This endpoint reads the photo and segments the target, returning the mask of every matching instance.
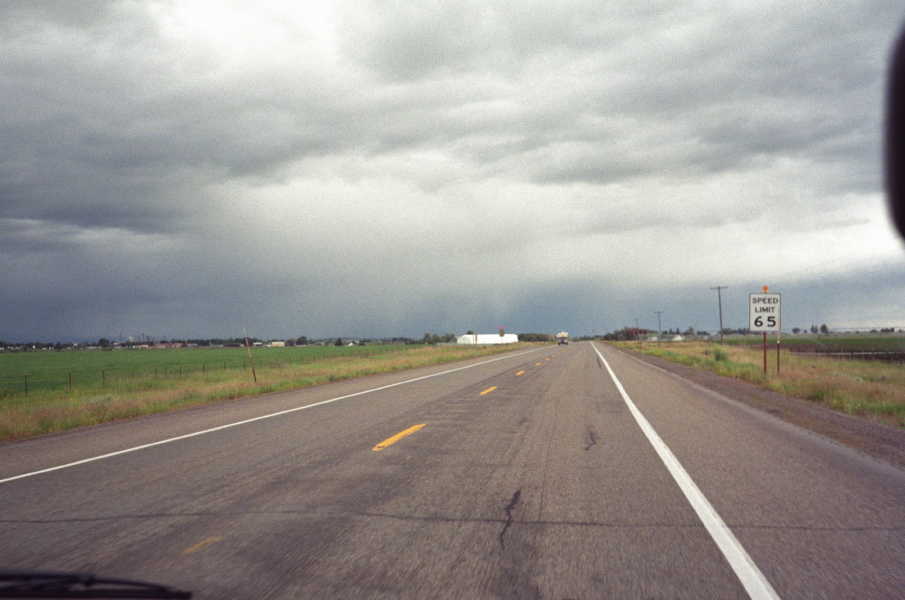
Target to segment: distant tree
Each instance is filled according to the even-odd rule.
[[[100,338],[98,342],[98,346],[102,348],[106,348],[110,346],[111,342],[108,339],[104,338]]]
[[[810,332],[813,334],[814,334],[818,333],[819,329],[817,326],[812,324],[810,328]]]
[[[792,334],[797,334],[801,332],[801,329],[797,327],[792,328]]]
[[[334,342],[334,346],[340,347],[338,346],[343,346],[343,342],[341,338],[336,338],[338,339]]]
[[[632,341],[636,339],[638,335],[638,331],[636,328],[624,327],[623,329],[615,333],[617,340],[622,341]]]
[[[298,346],[307,346],[308,344],[308,340],[306,336],[300,336],[295,339],[295,345]]]
[[[528,342],[543,342],[552,340],[552,336],[547,333],[518,333],[517,336],[519,341]]]
[[[824,334],[825,334],[829,333],[829,329],[827,325],[826,324],[822,324],[820,327],[820,332]]]
[[[466,335],[474,335],[474,331],[470,330],[469,329],[466,333]]]

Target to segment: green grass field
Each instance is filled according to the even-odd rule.
[[[905,335],[898,333],[867,333],[863,334],[789,335],[783,334],[780,339],[782,345],[816,347],[831,350],[856,352],[861,351],[881,351],[886,352],[905,351]],[[725,339],[725,343],[731,345],[743,344],[748,345],[762,343],[762,335],[751,334],[740,338]],[[767,339],[769,344],[776,345],[776,334],[768,334]]]
[[[235,375],[237,371],[245,371],[252,378],[248,353],[246,348],[218,348],[138,349],[18,352],[0,354],[0,399],[25,393],[26,375],[29,393],[68,389],[71,383],[73,389],[119,386],[156,379],[172,379],[197,374],[209,374],[214,376],[219,372],[228,371]],[[251,356],[257,374],[267,369],[339,357],[369,356],[399,351],[405,345],[374,345],[349,347],[321,346],[270,348],[251,348]]]
[[[379,345],[359,347],[312,347],[252,348],[253,374],[246,348],[224,348],[51,351],[0,354],[0,441],[17,439],[89,425],[272,392],[283,391],[351,378],[397,371],[509,351],[534,345],[529,342],[515,345],[475,346]],[[28,393],[25,392],[25,373],[28,373]],[[72,387],[68,384],[71,371]]]

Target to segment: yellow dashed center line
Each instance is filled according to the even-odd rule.
[[[518,372],[517,371],[516,376],[519,376],[525,373],[525,371],[523,370]]]
[[[411,427],[382,442],[373,448],[372,451],[379,451],[393,444],[403,438],[411,434],[416,432],[425,426],[425,424],[420,424]]]
[[[183,551],[182,554],[192,554],[198,552],[203,549],[223,539],[223,537],[211,537]]]
[[[498,388],[495,386],[493,386],[481,392],[480,395],[485,395],[494,390]]]

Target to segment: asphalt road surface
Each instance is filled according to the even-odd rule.
[[[905,596],[905,471],[752,409],[607,346],[575,343],[258,397],[0,446],[0,564],[3,568],[73,570],[154,581],[195,591],[195,598],[541,598],[548,599],[645,598],[900,598]]]

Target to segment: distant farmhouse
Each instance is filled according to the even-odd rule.
[[[486,345],[518,343],[518,336],[515,334],[506,334],[502,335],[496,334],[468,334],[457,337],[456,343],[459,344]]]

